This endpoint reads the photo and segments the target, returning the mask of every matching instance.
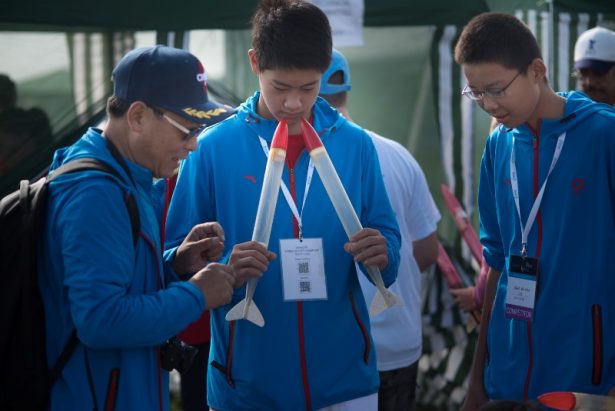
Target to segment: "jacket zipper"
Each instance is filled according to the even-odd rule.
[[[592,384],[596,386],[600,385],[602,373],[602,346],[603,342],[602,333],[602,323],[601,306],[595,303],[592,307],[592,317],[593,339],[593,357],[592,380]]]
[[[541,124],[539,121],[537,130],[530,129],[534,132],[533,145],[534,162],[533,167],[533,190],[534,200],[538,196],[539,190],[539,137]],[[529,387],[531,379],[533,366],[533,349],[532,326],[532,320],[527,323],[528,349],[528,368],[524,384],[523,398],[527,402],[529,394]],[[541,211],[539,207],[536,219],[537,225],[537,242],[535,255],[537,259],[539,259],[541,250],[542,240],[542,222]],[[539,281],[540,271],[538,268],[536,275],[536,287],[535,302],[539,291]]]
[[[160,353],[160,349],[159,347],[156,348],[157,366],[157,382],[159,406],[160,411],[163,411],[162,376],[162,370]],[[156,246],[153,240],[148,237],[142,230],[139,234],[141,238],[143,238],[152,251],[153,255],[157,255],[158,251]],[[157,277],[157,284],[158,290],[163,289],[163,284],[160,264],[156,259]]]
[[[231,321],[229,325],[228,343],[226,355],[226,360],[224,365],[213,359],[210,363],[211,366],[221,372],[225,377],[228,383],[231,388],[235,388],[234,380],[232,374],[233,355],[233,351],[235,332],[235,327],[236,321]]]
[[[371,349],[371,342],[369,334],[365,325],[362,321],[359,314],[353,294],[349,291],[349,298],[352,306],[353,314],[362,334],[364,342],[364,349],[363,360],[366,365],[369,360],[369,356]]]
[[[114,411],[117,399],[120,373],[120,370],[117,368],[113,368],[110,373],[107,390],[107,394],[105,402],[104,411]]]
[[[298,329],[301,371],[306,406],[306,410],[311,410],[311,398],[308,378],[306,357],[305,352],[305,342],[303,320],[303,310],[302,301],[297,301]],[[289,174],[290,192],[293,199],[296,203],[296,191],[295,168],[289,168]],[[299,238],[299,228],[297,218],[292,217],[293,221],[294,237]]]

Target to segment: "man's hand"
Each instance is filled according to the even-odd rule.
[[[248,242],[241,243],[234,246],[229,259],[229,264],[234,268],[235,282],[235,287],[240,288],[248,279],[261,277],[263,272],[267,271],[269,262],[275,260],[276,254],[268,250],[260,243],[253,241]]]
[[[453,297],[455,304],[459,306],[463,311],[468,312],[478,309],[477,308],[474,301],[473,295],[474,293],[474,287],[463,287],[465,288],[449,289]]]
[[[232,266],[215,263],[211,263],[206,267],[195,274],[189,281],[198,287],[204,295],[206,303],[206,309],[212,309],[231,302],[235,281]]]
[[[172,265],[176,273],[181,276],[197,272],[210,262],[216,261],[220,258],[224,248],[224,232],[221,226],[216,222],[208,222],[194,226],[177,250]]]
[[[353,256],[355,262],[360,262],[367,266],[372,265],[377,266],[380,270],[384,270],[388,266],[387,244],[386,239],[378,230],[370,228],[364,228],[353,235],[344,246],[344,250]]]
[[[500,272],[490,267],[486,277],[485,298],[479,332],[470,374],[469,385],[466,397],[460,411],[477,411],[481,406],[489,401],[485,390],[483,381],[484,377],[484,370],[487,354],[487,336],[491,313],[497,290],[497,286],[500,276]]]

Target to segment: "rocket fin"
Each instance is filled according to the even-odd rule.
[[[388,308],[392,307],[396,305],[403,306],[403,302],[393,293],[387,289],[383,289],[383,291],[377,289],[369,308],[369,313],[371,317],[376,316],[381,313]]]
[[[246,304],[247,300],[243,299],[237,304],[226,314],[225,319],[229,321],[245,319],[251,322],[260,327],[263,327],[265,323],[262,315],[260,311],[253,300],[247,306],[247,311],[246,308]]]

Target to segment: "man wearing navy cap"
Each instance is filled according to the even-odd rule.
[[[615,105],[615,32],[601,27],[596,27],[582,33],[575,44],[574,55],[574,61],[575,75],[579,81],[582,90],[593,100],[611,105]]]
[[[48,363],[54,365],[74,330],[79,342],[52,388],[50,410],[112,409],[117,410],[168,410],[168,372],[161,367],[161,352],[166,352],[165,342],[199,318],[203,311],[229,302],[235,281],[232,268],[210,262],[218,259],[223,248],[224,233],[217,223],[203,223],[194,227],[177,250],[172,264],[164,264],[161,254],[160,224],[154,205],[157,200],[152,189],[153,177],[165,178],[173,175],[180,161],[196,148],[196,137],[202,126],[229,114],[229,109],[207,100],[204,68],[195,56],[185,51],[162,46],[136,49],[125,55],[113,72],[114,92],[107,102],[108,121],[103,129],[91,128],[72,146],[55,151],[51,171],[77,158],[94,158],[107,164],[121,174],[122,180],[97,171],[85,171],[62,175],[50,184],[50,192],[39,262],[40,289],[45,309]],[[129,196],[135,199],[140,222],[140,231],[135,242],[125,201]]]

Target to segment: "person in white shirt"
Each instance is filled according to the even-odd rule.
[[[416,382],[418,363],[422,350],[422,333],[420,303],[420,273],[437,260],[437,240],[436,227],[441,217],[431,195],[423,172],[413,156],[400,144],[368,130],[376,149],[387,193],[399,224],[402,240],[397,281],[391,285],[390,290],[403,299],[404,305],[393,307],[370,319],[381,383],[378,395],[379,411],[414,410]],[[331,63],[321,80],[320,96],[324,98],[346,118],[352,122],[346,105],[348,92],[351,88],[349,67],[346,58],[334,48]],[[371,301],[376,289],[364,276],[360,276],[360,282],[366,301]]]
[[[575,44],[574,55],[574,61],[575,75],[583,92],[587,94],[592,100],[615,106],[615,32],[601,27],[596,27],[582,33],[577,40]]]

